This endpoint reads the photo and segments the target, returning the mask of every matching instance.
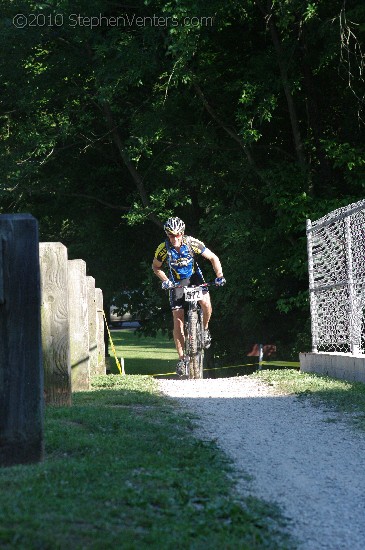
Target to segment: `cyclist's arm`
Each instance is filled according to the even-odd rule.
[[[162,281],[166,281],[169,279],[168,278],[165,273],[161,268],[162,266],[162,262],[161,262],[155,258],[154,257],[152,265],[152,269],[157,277]]]
[[[205,248],[201,255],[205,258],[211,262],[213,268],[217,278],[222,277],[223,277],[223,273],[220,261],[217,255],[207,248]]]

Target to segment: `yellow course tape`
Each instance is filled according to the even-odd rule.
[[[264,365],[281,366],[285,366],[300,367],[300,362],[295,362],[277,361],[262,361],[261,364]]]
[[[301,363],[297,362],[273,361],[263,361],[259,363],[252,363],[246,364],[212,368],[208,369],[204,369],[204,371],[220,370],[232,368],[238,368],[250,366],[270,365],[275,366],[288,366],[299,367]],[[111,346],[115,359],[117,367],[121,375],[125,375],[124,366],[122,367],[117,357],[115,349],[111,335],[106,318],[104,310],[97,310],[102,311],[110,342]],[[164,376],[175,375],[177,372],[169,372],[171,373],[165,373],[151,374],[148,376]]]
[[[223,367],[219,367],[207,369],[203,369],[204,371],[221,370],[229,368],[237,368],[247,366],[254,366],[258,364],[259,363],[251,363],[249,364],[239,365]],[[176,374],[176,372],[172,372],[170,373],[166,373],[154,374],[149,375],[151,376],[165,376],[172,375]]]
[[[202,369],[205,371],[220,370],[238,368],[251,366],[255,366],[257,367],[261,365],[284,366],[300,367],[300,362],[271,361],[263,361],[260,363],[253,363],[238,365],[227,366],[223,367],[219,367],[207,369]],[[168,373],[151,374],[148,376],[164,376],[175,375],[177,372],[172,372]]]
[[[116,354],[115,348],[113,343],[110,331],[108,325],[104,310],[102,310],[103,315],[109,338],[112,350],[115,358],[116,364],[121,375],[125,375],[124,368],[122,370],[122,368]]]

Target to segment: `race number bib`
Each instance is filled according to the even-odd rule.
[[[201,287],[195,287],[197,288],[189,287],[184,287],[184,290],[185,300],[189,302],[198,301],[202,299],[203,297],[203,292]]]

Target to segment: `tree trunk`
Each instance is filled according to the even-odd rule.
[[[306,94],[306,102],[308,121],[308,125],[311,130],[319,164],[319,172],[321,181],[328,190],[332,190],[331,177],[331,167],[321,144],[322,128],[321,114],[318,105],[317,94],[312,71],[309,61],[308,49],[303,30],[300,39],[301,61],[301,66]]]
[[[256,0],[257,5],[264,16],[268,26],[277,57],[282,83],[288,107],[294,143],[297,159],[299,164],[303,171],[306,171],[307,165],[304,152],[304,148],[299,127],[298,119],[289,83],[287,65],[276,25],[273,16],[272,9],[270,8],[265,9],[261,1]]]
[[[115,144],[121,157],[131,176],[136,186],[141,199],[143,208],[148,209],[151,207],[150,201],[145,189],[142,178],[132,163],[122,141],[118,128],[113,119],[110,107],[107,103],[104,103],[103,108],[107,123]],[[163,227],[162,223],[151,211],[148,216],[159,228]]]

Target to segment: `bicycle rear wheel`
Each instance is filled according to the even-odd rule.
[[[199,379],[203,378],[203,361],[204,357],[203,340],[203,331],[202,314],[201,310],[197,311],[195,310],[188,313],[187,331],[185,340],[187,344],[187,353],[189,360],[189,369],[188,376],[192,379]]]

